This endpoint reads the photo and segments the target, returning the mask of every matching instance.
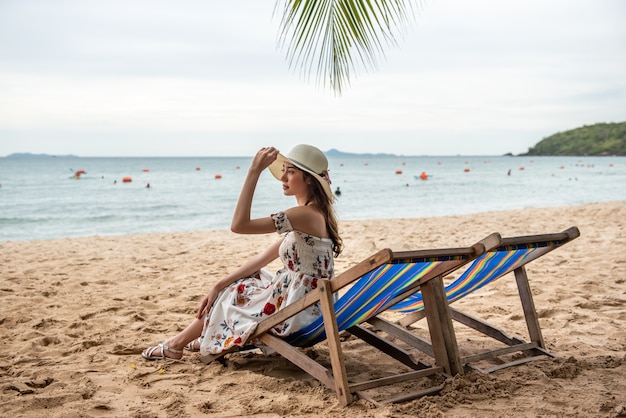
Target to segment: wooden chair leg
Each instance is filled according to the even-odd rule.
[[[522,267],[515,269],[514,272],[523,310],[529,333],[530,340],[537,343],[540,348],[545,349],[545,346],[540,326],[539,321],[531,291],[525,268],[523,265]]]
[[[442,278],[438,277],[425,283],[421,288],[428,325],[436,363],[439,366],[444,367],[447,373],[451,375],[462,374],[463,370],[451,316],[449,310]]]
[[[349,385],[347,379],[347,374],[343,355],[341,345],[333,302],[331,285],[328,280],[320,280],[318,283],[318,288],[322,295],[320,302],[330,357],[335,385],[340,404],[344,406],[348,405],[352,400],[352,396],[349,389]]]

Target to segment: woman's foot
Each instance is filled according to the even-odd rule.
[[[158,344],[158,345],[150,347],[146,349],[142,352],[142,356],[147,360],[169,360],[173,361],[182,359],[183,354],[183,350],[175,349],[163,343]]]

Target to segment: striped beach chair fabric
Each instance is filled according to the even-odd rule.
[[[533,257],[533,253],[546,253],[542,249],[553,249],[560,244],[557,242],[548,243],[528,244],[509,246],[502,246],[481,256],[476,260],[461,274],[459,278],[445,287],[448,303],[451,303],[479,289],[537,257]],[[423,309],[423,301],[421,293],[417,293],[392,307],[391,310],[406,313],[416,312]]]

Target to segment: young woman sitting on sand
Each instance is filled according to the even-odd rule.
[[[258,234],[278,232],[282,236],[277,241],[216,283],[203,299],[196,316],[184,330],[175,336],[142,352],[142,356],[148,360],[167,359],[171,360],[183,358],[183,350],[200,351],[203,355],[218,354],[249,343],[248,338],[254,331],[258,322],[298,299],[316,287],[318,279],[331,279],[334,274],[334,258],[341,253],[343,244],[338,232],[338,225],[333,206],[333,193],[330,187],[327,159],[319,149],[309,145],[296,145],[288,154],[283,155],[273,147],[261,148],[253,159],[242,188],[234,213],[231,226],[233,232],[244,234]],[[251,208],[253,197],[260,175],[265,168],[269,168],[270,172],[282,183],[284,195],[296,197],[296,206],[263,218],[251,219]],[[321,315],[319,305],[314,305],[272,329],[276,335],[285,336],[305,326]],[[265,267],[279,257],[285,265],[273,275]]]

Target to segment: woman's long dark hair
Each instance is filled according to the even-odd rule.
[[[319,181],[306,171],[302,171],[304,175],[304,179],[308,181],[310,184],[311,193],[309,198],[309,202],[314,203],[322,212],[325,218],[326,225],[328,234],[333,243],[333,252],[336,259],[343,250],[343,241],[339,234],[338,223],[331,198],[326,193]]]

